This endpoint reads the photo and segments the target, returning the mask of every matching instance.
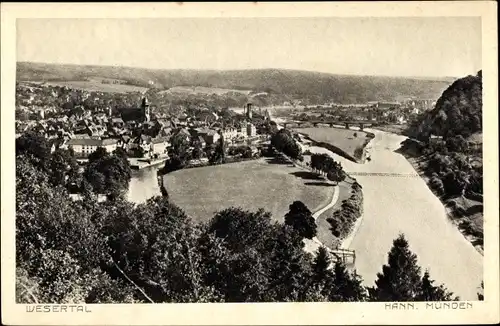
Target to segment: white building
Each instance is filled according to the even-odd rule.
[[[238,133],[238,131],[237,129],[232,127],[227,127],[229,128],[225,128],[222,132],[222,134],[225,140],[230,141],[237,137]]]
[[[247,136],[250,137],[256,136],[257,132],[256,134],[256,127],[251,123],[247,123],[246,129],[247,131]]]
[[[97,148],[102,147],[109,153],[115,151],[117,147],[117,139],[102,139],[82,138],[72,138],[67,143],[68,148],[72,148],[76,155],[86,157],[97,150]]]
[[[155,154],[162,155],[167,153],[167,149],[170,145],[170,143],[164,138],[153,138],[151,142],[151,150],[153,154]]]

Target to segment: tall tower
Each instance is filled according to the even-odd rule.
[[[44,108],[43,110],[42,108],[39,112],[39,113],[41,120],[44,120],[45,116],[44,114],[45,112]]]
[[[252,104],[250,103],[247,104],[246,116],[248,119],[252,119]]]
[[[144,117],[144,121],[149,122],[150,120],[150,109],[148,101],[146,97],[145,96],[142,100],[141,106]]]

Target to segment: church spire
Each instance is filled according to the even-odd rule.
[[[150,110],[149,103],[146,97],[143,97],[142,100],[141,106],[143,113],[144,117],[144,121],[149,122],[150,120]]]

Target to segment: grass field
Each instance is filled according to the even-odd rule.
[[[93,81],[60,81],[56,82],[47,82],[46,85],[59,86],[65,86],[76,89],[80,89],[88,91],[94,91],[116,93],[139,92],[147,91],[147,88],[138,86],[119,84],[104,84],[99,82]]]
[[[315,141],[329,143],[339,148],[350,155],[354,157],[356,148],[363,147],[366,139],[366,133],[362,131],[345,129],[335,128],[323,128],[320,127],[316,128],[294,128],[295,131],[309,135],[309,137]],[[356,132],[357,137],[353,137]]]
[[[274,220],[282,222],[290,204],[297,199],[303,201],[309,208],[313,212],[323,207],[330,201],[333,194],[333,187],[323,180],[315,178],[312,174],[290,165],[273,163],[263,158],[258,160],[214,166],[180,170],[164,176],[164,183],[171,199],[196,221],[206,221],[214,216],[215,212],[231,206],[235,206],[254,211],[261,207],[272,213]]]
[[[318,227],[318,232],[317,237],[322,243],[330,248],[336,247],[335,242],[339,240],[331,233],[330,229],[330,225],[326,219],[332,216],[334,211],[338,210],[342,204],[342,201],[348,199],[351,195],[351,183],[354,181],[347,177],[346,181],[339,183],[339,197],[335,205],[331,208],[326,211],[317,218],[316,223]],[[340,245],[340,243],[337,244]]]

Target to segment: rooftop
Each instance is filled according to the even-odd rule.
[[[103,146],[112,145],[117,143],[117,139],[105,139],[85,138],[73,138],[68,141],[67,145],[69,146],[73,145],[90,146],[98,146],[96,147]]]

